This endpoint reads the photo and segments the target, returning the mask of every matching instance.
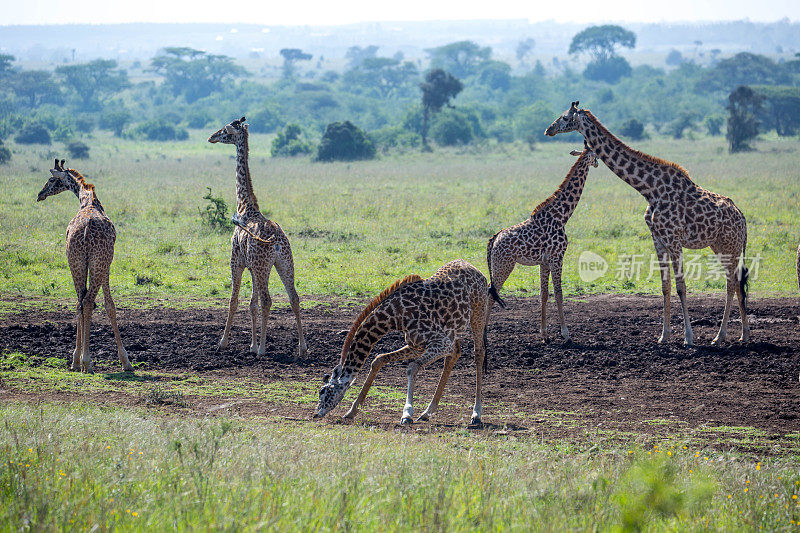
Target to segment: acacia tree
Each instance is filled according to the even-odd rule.
[[[629,75],[631,71],[630,66],[625,59],[617,55],[617,49],[621,47],[634,48],[636,43],[636,35],[632,32],[616,25],[590,26],[574,36],[569,48],[569,54],[574,55],[585,53],[589,55],[592,59],[586,68],[584,74],[588,79],[603,80],[613,83],[623,76]]]
[[[431,67],[435,69],[440,69],[452,72],[455,77],[463,78],[475,74],[479,65],[491,57],[492,49],[489,47],[482,48],[474,42],[470,41],[459,41],[442,46],[424,50],[429,55]]]
[[[239,76],[248,76],[247,70],[240,66],[235,64],[232,58],[222,55],[214,55],[187,47],[169,47],[164,49],[162,53],[151,59],[151,69],[165,77],[164,85],[174,96],[183,95],[188,104],[221,90],[225,82]]]
[[[298,61],[307,61],[313,58],[312,54],[304,53],[301,49],[291,48],[285,48],[280,50],[280,55],[284,58],[283,69],[283,78],[292,78],[295,73],[295,66]]]
[[[99,110],[105,98],[118,92],[129,85],[126,71],[119,69],[116,60],[108,60],[99,59],[83,64],[59,66],[55,70],[56,75],[65,79],[65,85],[79,103],[79,109],[86,111],[94,111]]]
[[[427,137],[429,122],[431,113],[439,112],[443,106],[453,107],[449,101],[459,94],[463,88],[462,82],[448,72],[441,69],[433,69],[428,72],[425,77],[425,81],[420,84],[422,92],[423,120],[421,134],[423,146],[428,150]]]
[[[728,97],[729,103],[727,107],[728,112],[727,129],[726,137],[729,143],[729,151],[733,153],[750,150],[749,141],[757,136],[759,129],[758,116],[761,110],[763,97],[747,86],[739,86]]]

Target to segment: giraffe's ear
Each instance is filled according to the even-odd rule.
[[[244,123],[246,121],[246,117],[244,116],[242,116],[239,122],[242,123]]]
[[[577,150],[572,150],[570,153],[570,155],[575,156],[579,156],[583,153]]]

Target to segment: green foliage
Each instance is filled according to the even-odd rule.
[[[683,112],[665,128],[665,132],[675,139],[679,139],[683,138],[685,130],[694,128],[696,124],[696,115],[692,112]]]
[[[6,164],[10,161],[12,156],[11,152],[8,148],[4,146],[2,140],[0,140],[0,164]]]
[[[617,25],[603,25],[601,26],[591,26],[581,31],[573,37],[568,51],[569,55],[584,53],[588,53],[596,63],[601,64],[606,60],[616,55],[616,49],[619,47],[634,48],[636,43],[636,34]]]
[[[725,122],[725,118],[721,115],[717,114],[713,114],[705,116],[703,123],[709,135],[714,136],[720,135],[721,133],[722,126]]]
[[[59,80],[63,80],[63,86],[68,88],[69,93],[79,102],[78,109],[86,111],[96,111],[101,108],[102,102],[105,98],[118,92],[130,84],[125,71],[117,68],[117,61],[111,60],[97,59],[85,64],[67,65],[59,66],[54,70]]]
[[[666,57],[665,62],[668,65],[673,66],[677,66],[684,62],[684,59],[682,55],[678,50],[672,49]]]
[[[209,112],[202,108],[193,108],[184,116],[187,127],[195,129],[200,129],[208,127],[213,122],[213,118]]]
[[[207,54],[207,52],[186,47],[166,47],[162,53],[151,60],[151,66],[152,70],[164,77],[164,87],[174,96],[182,95],[187,103],[192,103],[199,99],[221,91],[226,83],[231,82],[234,78],[248,75],[246,69],[235,64],[232,58],[222,55]]]
[[[421,131],[422,141],[423,145],[427,145],[427,133],[431,113],[439,112],[443,106],[451,106],[450,100],[456,97],[463,89],[463,85],[458,79],[448,72],[441,69],[432,69],[426,74],[424,82],[420,84],[422,96],[423,117]]]
[[[455,110],[449,110],[438,116],[431,130],[431,135],[435,142],[442,146],[450,146],[470,143],[473,139],[473,129],[465,114]]]
[[[304,53],[302,50],[294,48],[285,48],[280,50],[280,55],[284,58],[283,69],[283,78],[292,78],[295,74],[295,66],[298,61],[307,61],[314,57],[310,54]]]
[[[790,77],[786,69],[777,64],[771,59],[762,55],[745,52],[741,52],[731,57],[720,61],[712,68],[705,71],[695,87],[700,91],[731,91],[739,85],[779,85],[789,83]]]
[[[644,126],[641,122],[634,118],[631,118],[624,122],[620,128],[619,132],[624,137],[636,141],[643,139],[645,137]]]
[[[458,78],[464,78],[477,73],[478,66],[491,57],[492,49],[489,47],[481,47],[473,41],[460,41],[433,48],[424,50],[429,56],[431,69],[435,70],[439,69],[452,73],[452,75]]]
[[[332,123],[327,126],[318,147],[316,160],[324,162],[339,161],[366,160],[374,158],[376,153],[375,147],[363,131],[349,121]]]
[[[604,81],[610,83],[617,83],[621,78],[630,76],[632,71],[630,65],[624,58],[617,56],[610,56],[612,57],[598,59],[588,63],[583,74],[587,79],[598,81]]]
[[[89,159],[89,146],[84,143],[80,141],[72,141],[67,144],[66,148],[71,158],[78,159]]]
[[[99,123],[99,128],[112,131],[115,137],[121,137],[124,129],[128,123],[130,123],[133,118],[132,114],[125,108],[123,104],[119,103],[112,106],[106,107],[100,116]]]
[[[19,144],[43,144],[47,145],[51,144],[51,137],[49,132],[43,125],[38,122],[33,121],[27,123],[14,137],[15,142]]]
[[[763,97],[747,86],[740,86],[729,95],[727,130],[726,137],[729,143],[729,151],[733,153],[751,150],[749,142],[757,136],[759,131],[759,122],[758,117],[760,113]]]
[[[800,87],[788,86],[749,86],[763,98],[763,108],[758,117],[763,128],[768,129],[774,128],[779,136],[794,136],[800,129]]]
[[[496,90],[505,91],[509,89],[511,85],[511,67],[506,63],[499,61],[486,61],[480,65],[477,77],[479,82],[491,89]]]
[[[421,144],[420,138],[417,132],[410,131],[404,127],[398,126],[389,126],[369,133],[369,138],[373,143],[382,153],[386,153],[394,149],[407,149],[418,148]]]
[[[272,133],[285,124],[284,120],[273,106],[267,105],[258,110],[254,113],[250,114],[250,130],[255,133]]]
[[[202,198],[208,202],[203,210],[198,209],[201,219],[202,225],[213,231],[220,233],[228,233],[233,230],[233,224],[231,220],[228,216],[228,208],[227,204],[223,198],[213,196],[211,187],[206,187],[209,192]]]
[[[516,116],[514,120],[514,129],[516,138],[525,141],[532,148],[535,143],[543,141],[548,141],[552,139],[544,135],[544,131],[552,122],[555,114],[544,101],[539,101],[521,110]]]
[[[310,144],[299,139],[302,132],[299,126],[295,124],[288,124],[282,132],[279,132],[271,144],[271,148],[270,153],[272,157],[291,157],[299,155],[311,154],[312,148]]]
[[[167,118],[162,117],[155,119],[149,120],[138,125],[132,132],[132,136],[154,141],[181,140],[186,140],[189,136],[186,130],[176,125]]]

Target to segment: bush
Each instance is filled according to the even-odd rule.
[[[713,114],[705,117],[703,123],[705,126],[709,135],[713,136],[717,136],[721,134],[721,128],[725,121],[724,117],[720,115]]]
[[[535,143],[551,139],[544,136],[544,131],[552,122],[555,115],[550,109],[544,101],[539,101],[519,111],[516,115],[514,122],[514,131],[517,139],[525,141],[532,147]]]
[[[213,197],[211,188],[207,187],[208,193],[202,198],[208,201],[204,211],[197,208],[203,225],[214,231],[224,233],[233,230],[233,224],[228,215],[228,207],[225,201],[222,197]]]
[[[208,111],[201,109],[193,109],[188,112],[185,118],[186,123],[189,128],[199,129],[208,127],[213,120],[213,118]]]
[[[375,147],[362,130],[354,125],[349,121],[329,123],[318,147],[316,160],[325,162],[330,161],[346,161],[371,159],[375,157]]]
[[[116,107],[112,109],[106,109],[100,116],[100,127],[106,130],[114,131],[114,137],[122,137],[122,132],[131,120],[133,118],[128,110],[123,107]]]
[[[156,141],[179,140],[184,140],[188,138],[188,131],[163,118],[149,120],[136,127],[133,131],[133,135],[137,137],[142,137],[148,140]]]
[[[583,75],[588,79],[599,81],[605,81],[609,83],[616,83],[620,79],[631,75],[632,70],[629,64],[624,58],[617,56],[613,56],[608,59],[590,62],[587,66]]]
[[[32,122],[24,126],[23,130],[14,137],[15,142],[22,144],[43,144],[47,145],[51,144],[51,137],[49,132],[44,126],[37,122]]]
[[[285,124],[285,122],[274,108],[269,106],[264,108],[249,116],[250,131],[258,133],[272,133]]]
[[[3,145],[2,141],[0,141],[0,164],[4,164],[8,163],[11,159],[11,152],[8,148]]]
[[[471,124],[463,114],[451,111],[440,114],[436,120],[431,131],[431,136],[439,146],[451,146],[463,144],[467,144],[473,140],[473,130]]]
[[[641,122],[634,118],[632,118],[624,122],[619,131],[620,131],[621,135],[632,140],[640,140],[645,137],[644,132],[644,126]]]
[[[89,147],[84,143],[80,141],[74,141],[67,144],[66,148],[71,158],[82,159],[89,158]]]
[[[369,133],[369,137],[375,146],[385,153],[394,148],[406,149],[407,148],[416,148],[420,146],[421,142],[419,134],[408,130],[400,126],[388,126]]]
[[[270,152],[272,157],[290,157],[312,153],[312,148],[310,144],[301,140],[300,136],[302,132],[299,126],[295,124],[288,124],[283,131],[278,133],[275,139],[273,139]]]

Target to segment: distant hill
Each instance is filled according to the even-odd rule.
[[[34,26],[0,26],[0,52],[13,54],[23,62],[58,63],[106,58],[124,61],[147,60],[160,48],[167,46],[187,46],[237,58],[276,57],[280,49],[288,47],[300,48],[318,57],[341,58],[350,46],[380,45],[383,56],[402,51],[407,58],[425,58],[424,49],[460,40],[472,40],[492,47],[496,57],[512,59],[518,42],[529,37],[537,41],[533,52],[539,56],[565,56],[572,36],[587,25],[549,22],[530,23],[525,20],[490,21],[378,22],[335,26],[269,26],[246,24],[143,24]],[[800,24],[783,20],[773,23],[739,22],[713,22],[698,24],[622,24],[637,34],[637,48],[627,55],[665,53],[672,49],[696,54],[705,51],[726,54],[743,51],[788,57],[800,51]]]

